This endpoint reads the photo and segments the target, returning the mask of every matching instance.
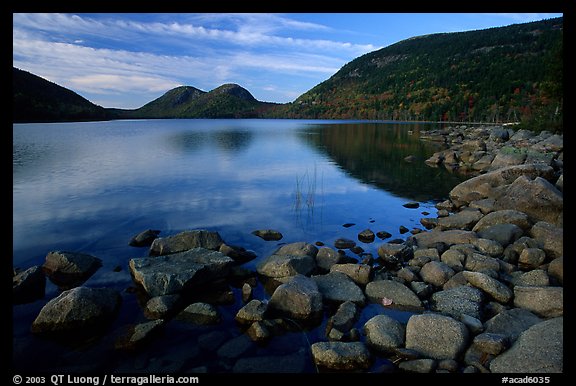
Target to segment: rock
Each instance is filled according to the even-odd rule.
[[[234,260],[234,262],[241,264],[252,260],[257,257],[255,253],[251,251],[249,251],[242,247],[236,246],[230,246],[224,243],[218,248],[218,251]]]
[[[554,171],[550,166],[535,164],[512,166],[502,168],[469,179],[461,183],[451,190],[449,194],[450,199],[459,207],[468,204],[472,201],[492,197],[495,195],[495,188],[505,185],[511,184],[520,176],[525,176],[532,179],[539,177],[550,179],[553,177]],[[500,209],[517,209],[513,207],[503,207]]]
[[[446,314],[458,319],[464,314],[479,320],[483,319],[482,307],[485,297],[482,291],[474,287],[468,286],[461,286],[436,292],[431,296],[431,309],[439,313]]]
[[[352,279],[355,283],[359,285],[364,286],[370,281],[371,271],[371,266],[364,264],[358,264],[348,263],[346,264],[335,264],[330,268],[330,272],[340,272],[345,274]]]
[[[483,230],[491,226],[499,224],[505,224],[507,223],[516,225],[526,232],[532,225],[527,214],[524,213],[517,210],[506,209],[500,210],[489,213],[479,220],[476,224],[472,229],[475,233]]]
[[[516,286],[514,289],[514,306],[526,309],[540,316],[547,318],[551,318],[561,316],[563,315],[563,287],[528,287]]]
[[[313,359],[317,366],[333,370],[360,370],[367,369],[371,363],[371,357],[370,353],[363,343],[359,342],[317,342],[311,345]]]
[[[425,358],[419,359],[404,361],[398,364],[398,368],[402,371],[416,373],[431,373],[435,370],[437,366],[437,362],[432,359]]]
[[[261,238],[266,241],[277,241],[282,239],[283,237],[282,233],[278,231],[270,229],[265,229],[261,230],[256,230],[251,233]]]
[[[504,335],[512,342],[514,342],[522,332],[534,325],[539,323],[543,320],[530,311],[520,308],[513,308],[499,313],[487,321],[485,323],[485,332]]]
[[[405,328],[400,322],[386,315],[381,314],[373,317],[365,323],[363,328],[366,336],[366,344],[370,347],[384,353],[391,353],[396,348],[403,347],[405,340]]]
[[[378,249],[378,256],[385,262],[389,264],[396,264],[408,260],[412,257],[413,253],[412,249],[405,245],[400,244],[384,243]]]
[[[419,273],[424,281],[438,287],[440,287],[454,275],[455,271],[446,264],[440,261],[430,261],[424,265],[421,269]]]
[[[375,235],[373,231],[369,229],[365,229],[358,234],[358,240],[364,243],[372,243],[375,239]]]
[[[180,320],[200,325],[211,325],[220,323],[221,319],[221,316],[216,307],[210,304],[201,302],[191,304],[178,314],[176,318]]]
[[[480,238],[473,241],[472,243],[481,253],[486,254],[493,257],[500,257],[503,253],[504,249],[502,245],[498,242],[494,240]]]
[[[377,303],[381,303],[382,299],[385,298],[391,299],[393,303],[390,307],[396,309],[412,311],[423,311],[423,304],[416,294],[409,288],[403,284],[392,280],[377,280],[368,283],[365,290],[366,296]]]
[[[87,254],[61,251],[52,251],[47,254],[45,262],[42,267],[43,271],[48,278],[62,290],[69,289],[81,285],[97,271],[102,265],[102,260],[96,257]]]
[[[243,302],[247,302],[252,299],[253,291],[252,286],[248,283],[246,282],[242,285],[241,292]]]
[[[206,230],[192,230],[182,232],[175,235],[162,238],[155,239],[150,247],[149,254],[151,256],[155,256],[166,255],[184,251],[196,248],[202,248],[212,250],[218,250],[223,242],[223,241],[218,232],[214,232]]]
[[[513,286],[533,286],[538,287],[549,286],[550,282],[548,274],[544,270],[540,269],[536,269],[526,272],[518,272],[517,276],[513,276],[512,281]]]
[[[76,287],[65,291],[55,298],[51,299],[41,310],[39,314],[33,322],[31,329],[33,333],[77,333],[81,335],[94,335],[102,329],[108,326],[116,316],[120,306],[121,300],[120,294],[113,289],[103,288]]]
[[[457,229],[462,230],[471,230],[474,226],[483,216],[482,212],[477,209],[467,209],[452,215],[438,219],[437,226],[438,229],[443,230]]]
[[[550,259],[554,259],[563,256],[563,228],[543,221],[539,221],[529,230],[529,235],[537,241]]]
[[[129,263],[130,271],[135,282],[143,287],[149,296],[159,296],[178,293],[188,290],[193,287],[211,282],[218,278],[222,278],[226,276],[234,260],[219,252],[202,248],[196,248],[182,252],[164,256],[157,256],[131,259]]]
[[[441,261],[447,265],[451,268],[456,272],[461,272],[464,268],[464,263],[466,260],[466,255],[460,251],[453,249],[447,249],[441,256]]]
[[[432,247],[439,243],[443,243],[449,246],[456,244],[469,244],[479,237],[475,232],[463,230],[451,230],[443,231],[435,229],[428,232],[423,232],[409,237],[407,241],[407,245],[415,245],[421,248],[427,248]]]
[[[335,240],[334,244],[335,248],[340,249],[350,249],[356,246],[356,242],[352,240],[344,238],[340,238],[336,240]]]
[[[490,272],[496,274],[500,268],[499,260],[494,258],[483,255],[479,253],[472,253],[468,255],[464,266],[465,270],[477,272],[489,273]]]
[[[457,359],[464,351],[468,344],[469,338],[469,332],[464,324],[450,317],[438,314],[431,314],[414,315],[409,318],[406,328],[406,342],[405,347],[416,351],[429,358],[438,359]]]
[[[410,202],[403,204],[403,207],[408,208],[413,208],[411,209],[418,208],[419,208],[420,204],[417,202]]]
[[[174,294],[170,295],[166,295],[153,297],[149,299],[145,306],[144,311],[144,315],[149,319],[164,319],[172,317],[177,311],[180,304],[181,298],[180,294]]]
[[[319,250],[316,256],[316,263],[318,267],[328,272],[332,266],[336,264],[339,264],[343,262],[343,256],[339,253],[333,249],[328,247],[323,247],[319,249]]]
[[[271,332],[268,329],[265,324],[259,321],[257,321],[252,323],[246,331],[246,334],[250,337],[252,341],[257,342],[263,342],[269,340],[272,336]]]
[[[507,337],[503,335],[490,333],[483,333],[474,337],[472,344],[475,348],[477,348],[480,352],[496,356],[508,349],[509,345],[509,341]]]
[[[135,247],[149,247],[152,243],[159,235],[162,232],[159,230],[148,229],[144,231],[131,238],[128,245]]]
[[[320,292],[321,292],[324,300],[333,303],[342,303],[346,301],[351,301],[359,305],[364,305],[365,301],[365,297],[363,291],[346,274],[339,272],[331,272],[325,275],[311,276],[316,283]]]
[[[376,233],[376,236],[381,239],[386,239],[391,237],[393,235],[388,232],[384,231],[380,231]]]
[[[300,351],[285,355],[256,356],[254,357],[243,357],[238,359],[235,363],[232,369],[232,373],[259,373],[257,374],[268,373],[276,374],[285,373],[295,374],[305,372],[307,357],[305,353]]]
[[[13,278],[13,295],[12,300],[13,304],[18,304],[29,303],[44,297],[45,295],[46,278],[40,266],[33,266],[22,272],[17,273]]]
[[[299,274],[297,274],[292,279],[276,288],[268,304],[268,309],[281,315],[300,320],[314,320],[321,316],[323,304],[322,303],[323,296],[317,285],[315,280]]]
[[[302,256],[306,256],[315,257],[318,252],[318,248],[312,244],[304,242],[296,242],[281,246],[274,254],[279,255]]]
[[[561,284],[563,284],[563,257],[561,257],[553,260],[553,261],[549,263],[548,268],[548,272],[549,276],[554,277]]]
[[[526,213],[533,222],[544,221],[551,223],[557,226],[562,226],[563,222],[563,194],[553,185],[544,178],[538,177],[532,180],[525,176],[520,176],[511,184],[506,189],[496,200],[495,205],[495,209],[514,209]]]
[[[130,328],[127,333],[119,337],[115,343],[115,348],[123,350],[135,350],[140,348],[156,334],[164,324],[163,320],[160,319],[135,325]]]
[[[490,366],[490,371],[494,373],[563,373],[563,318],[559,317],[539,323],[531,327],[522,333],[511,348],[491,361]]]
[[[512,166],[519,165],[523,164],[526,159],[527,155],[526,151],[510,146],[504,146],[497,152],[490,166],[489,170],[495,170],[500,168]]]
[[[546,257],[546,255],[544,251],[538,248],[524,248],[521,253],[518,260],[518,265],[524,268],[533,269],[538,267],[543,264]]]
[[[254,299],[250,301],[238,311],[235,317],[235,320],[242,324],[251,324],[255,322],[264,320],[265,314],[267,310],[267,303],[262,302],[261,300]]]
[[[480,238],[488,239],[496,241],[504,247],[504,248],[518,239],[524,234],[521,228],[514,224],[505,223],[507,224],[498,224],[487,227],[477,233]]]
[[[477,272],[463,271],[463,275],[470,284],[480,289],[497,301],[504,304],[509,302],[513,297],[514,295],[511,289],[506,286],[499,281],[490,277],[483,273]]]
[[[293,276],[298,274],[309,275],[315,270],[316,266],[314,257],[307,255],[295,255],[273,254],[258,264],[256,269],[259,274],[267,277],[278,278]]]
[[[329,338],[334,329],[335,330],[343,337],[343,336],[348,333],[353,326],[357,318],[358,314],[358,309],[355,303],[350,301],[344,301],[338,308],[335,314],[331,317],[328,320],[326,328],[326,334]]]

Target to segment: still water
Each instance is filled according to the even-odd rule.
[[[233,322],[234,315],[242,305],[238,288],[232,288],[236,298],[232,304],[219,306],[224,320],[219,326],[207,327],[171,322],[146,352],[128,355],[115,353],[112,341],[126,325],[146,321],[134,296],[125,290],[133,284],[127,267],[130,258],[147,256],[147,249],[127,246],[131,237],[146,229],[158,229],[163,237],[193,229],[217,230],[227,244],[241,246],[256,253],[257,258],[244,265],[250,269],[276,249],[279,243],[305,241],[333,246],[335,240],[342,237],[357,240],[357,234],[364,229],[390,232],[393,238],[407,238],[399,230],[400,226],[422,228],[419,221],[428,211],[433,217],[435,203],[446,198],[450,189],[464,179],[441,169],[428,167],[423,162],[438,149],[418,138],[419,131],[436,128],[432,125],[391,122],[276,120],[126,120],[105,122],[39,124],[13,124],[13,265],[21,269],[42,264],[48,251],[65,250],[90,254],[103,260],[103,266],[84,285],[94,287],[113,287],[122,292],[123,301],[120,314],[108,337],[76,345],[30,336],[30,325],[43,305],[58,294],[58,289],[47,280],[45,299],[13,307],[14,368],[22,370],[61,371],[223,372],[234,371],[235,358],[223,358],[209,349],[210,335],[227,337],[224,341],[246,337]],[[315,371],[309,357],[309,344],[324,338],[321,327],[275,338],[268,345],[247,347],[241,358],[267,358],[271,364],[282,358],[297,371]],[[251,234],[255,229],[276,229],[285,237],[279,242],[265,241]],[[383,307],[373,304],[364,308],[358,324],[383,311]],[[375,255],[381,240],[377,239],[373,244],[358,243],[366,252]],[[263,299],[269,296],[259,284],[254,297]],[[409,201],[419,201],[420,208],[411,210],[402,206]],[[262,359],[260,371],[275,370]],[[412,163],[403,159],[410,155],[416,157]],[[362,259],[348,250],[348,255]]]

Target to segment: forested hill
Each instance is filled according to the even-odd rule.
[[[74,92],[38,76],[13,67],[13,122],[40,122],[63,121],[83,121],[104,120],[109,118],[109,112],[102,107],[96,105]]]
[[[536,124],[562,125],[563,17],[549,20],[467,32],[435,34],[411,38],[359,57],[342,67],[335,75],[308,91],[293,102],[275,110],[275,116],[294,118],[335,118],[449,121],[524,121]]]

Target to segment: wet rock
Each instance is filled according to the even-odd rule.
[[[282,239],[283,237],[282,233],[278,231],[270,229],[264,229],[260,230],[256,230],[251,233],[261,238],[266,241],[277,241]]]
[[[221,316],[216,307],[210,304],[201,302],[191,304],[178,314],[176,318],[179,320],[201,325],[211,325],[220,323],[221,319]]]
[[[144,315],[149,319],[164,319],[169,318],[174,315],[177,311],[182,297],[178,294],[169,295],[157,296],[150,299],[147,302],[144,309]]]
[[[279,278],[293,276],[298,274],[309,275],[316,269],[316,263],[314,257],[305,254],[303,255],[295,255],[273,254],[258,264],[256,269],[259,274],[268,277],[275,278]]]
[[[182,232],[175,235],[162,238],[155,239],[150,247],[149,254],[151,256],[158,256],[171,254],[197,248],[202,248],[217,251],[224,242],[218,233],[206,230],[193,230]]]
[[[325,275],[311,276],[316,283],[319,290],[322,294],[324,301],[335,303],[342,303],[346,301],[351,301],[362,306],[365,302],[365,297],[361,288],[352,281],[346,274],[339,272],[331,272]]]
[[[386,239],[391,237],[393,235],[388,232],[384,231],[380,231],[376,233],[376,236],[381,239]]]
[[[405,347],[419,352],[426,357],[436,359],[456,359],[463,353],[469,342],[469,332],[464,324],[450,317],[438,314],[431,314],[414,315],[409,318],[406,328],[406,342]]]
[[[411,248],[407,246],[402,244],[384,243],[378,249],[378,256],[385,262],[389,264],[396,264],[408,260],[413,256],[413,252]]]
[[[317,285],[315,280],[299,274],[293,277],[292,279],[276,288],[268,304],[269,310],[288,317],[301,320],[314,320],[321,316],[323,303],[322,302],[323,296]]]
[[[129,263],[130,271],[135,282],[143,287],[149,296],[159,296],[183,292],[199,285],[205,284],[226,276],[234,260],[219,252],[202,248],[196,248],[182,252],[164,256],[157,256],[131,259]]]
[[[22,272],[17,273],[13,278],[13,295],[12,300],[13,304],[18,304],[29,303],[44,297],[45,295],[46,278],[40,266],[33,266]]]
[[[333,370],[347,370],[347,371],[367,369],[371,363],[371,356],[369,351],[363,343],[359,342],[317,342],[311,345],[313,359],[317,366]]]
[[[253,299],[246,304],[246,305],[239,309],[235,317],[235,320],[242,324],[251,324],[255,322],[264,320],[267,309],[267,303],[257,299]]]
[[[365,290],[366,296],[370,298],[370,300],[380,303],[383,298],[391,299],[392,303],[390,307],[403,310],[410,310],[414,311],[423,310],[423,304],[416,294],[409,288],[403,284],[392,280],[378,280],[368,283]]]
[[[375,235],[373,231],[369,229],[365,229],[358,234],[358,240],[364,243],[372,243],[375,239]]]
[[[420,206],[418,202],[410,202],[403,204],[403,207],[408,208],[414,209],[419,207]]]
[[[348,334],[357,319],[358,313],[358,309],[355,303],[350,301],[344,301],[338,308],[335,314],[327,320],[326,335],[330,340],[340,340]],[[340,339],[332,339],[337,336]]]
[[[397,367],[402,371],[416,373],[432,373],[437,367],[437,361],[427,358],[423,358],[421,359],[417,359],[400,362]]]
[[[345,274],[352,279],[355,283],[359,285],[364,286],[370,281],[371,271],[371,266],[363,264],[358,264],[348,263],[346,264],[335,264],[330,268],[330,272],[340,272]]]
[[[333,249],[329,247],[323,247],[318,250],[316,257],[316,263],[318,267],[328,272],[332,266],[336,264],[339,264],[343,262],[343,256],[339,253]]]
[[[490,364],[490,371],[494,373],[563,373],[563,318],[559,317],[536,324],[525,331],[521,334],[511,348],[494,359]]]
[[[315,257],[318,252],[318,248],[312,244],[304,242],[296,242],[281,246],[274,254],[279,255],[304,256]]]
[[[395,348],[402,347],[405,341],[405,328],[400,322],[386,315],[381,314],[373,317],[365,323],[363,328],[366,336],[366,344],[370,347],[384,353],[389,353],[393,352]]]
[[[86,254],[73,252],[57,251],[52,251],[47,254],[45,262],[42,267],[43,271],[48,278],[62,290],[69,289],[81,285],[97,271],[102,265],[102,260],[96,257]]]
[[[159,230],[146,229],[148,230],[143,231],[131,238],[128,245],[135,247],[149,247],[152,243],[158,237],[161,231]]]
[[[514,306],[526,309],[540,316],[547,318],[551,318],[563,315],[563,287],[526,287],[516,286],[514,289]]]
[[[477,232],[478,236],[481,238],[488,239],[496,241],[504,247],[504,248],[510,244],[514,243],[518,239],[523,235],[522,229],[514,224],[507,223],[503,224],[496,224],[485,228]]]
[[[140,348],[150,340],[160,329],[165,324],[163,320],[160,319],[135,325],[130,328],[127,333],[119,337],[115,343],[115,348],[122,350],[135,350]]]
[[[335,240],[334,244],[335,248],[340,249],[350,249],[356,246],[356,242],[353,240],[348,239],[344,238],[340,238],[336,240]]]
[[[219,247],[218,251],[227,256],[231,258],[237,263],[241,264],[253,260],[258,256],[254,252],[246,250],[245,248],[238,246],[230,246],[224,243]]]
[[[101,288],[75,287],[62,293],[48,302],[41,310],[39,314],[33,322],[31,329],[33,333],[78,333],[82,335],[92,335],[99,331],[110,324],[116,316],[120,306],[121,298],[119,293],[113,289]]]

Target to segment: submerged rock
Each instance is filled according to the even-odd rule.
[[[261,238],[266,241],[277,241],[282,239],[283,237],[282,233],[278,231],[270,229],[265,229],[261,230],[256,230],[252,232],[251,233]]]
[[[153,241],[149,251],[149,256],[158,256],[171,254],[188,250],[195,248],[202,248],[212,250],[218,250],[224,242],[218,233],[206,230],[192,230],[182,232],[175,235],[162,238],[158,238]]]
[[[129,245],[135,247],[147,247],[151,245],[154,240],[158,237],[161,231],[157,230],[148,229],[131,238]]]
[[[40,266],[33,266],[22,272],[17,273],[13,278],[13,296],[12,300],[14,304],[28,303],[43,298],[45,294],[46,278]]]

